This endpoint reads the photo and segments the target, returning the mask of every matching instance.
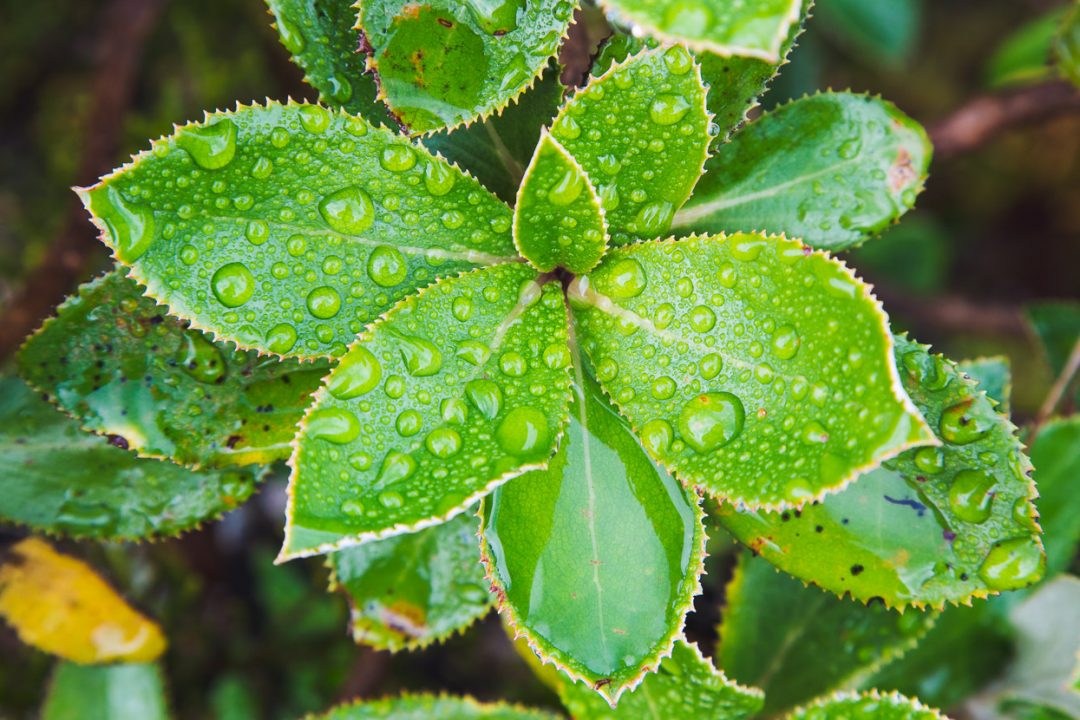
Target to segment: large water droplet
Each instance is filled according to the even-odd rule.
[[[320,134],[326,130],[329,126],[331,119],[329,112],[323,107],[316,105],[304,105],[299,110],[301,125],[309,132],[315,134]]]
[[[383,287],[392,287],[404,281],[408,273],[407,261],[400,251],[391,246],[383,245],[373,249],[368,261],[368,274],[372,281]]]
[[[478,341],[469,340],[460,342],[454,356],[460,357],[473,366],[479,366],[484,364],[490,355],[490,351],[487,345]]]
[[[568,206],[578,199],[584,188],[584,178],[576,171],[569,169],[562,176],[559,181],[550,188],[547,195],[549,202],[557,206]]]
[[[208,170],[216,170],[224,167],[232,161],[236,152],[237,126],[229,119],[220,119],[211,124],[202,126],[191,126],[181,131],[176,141],[177,145],[188,153],[198,166]]]
[[[1003,541],[993,546],[978,571],[979,575],[989,588],[1002,591],[1019,589],[1032,584],[1042,577],[1045,567],[1045,554],[1035,537],[1026,536]]]
[[[246,303],[252,296],[255,290],[255,278],[246,266],[238,262],[233,262],[220,267],[213,275],[211,281],[211,287],[214,294],[222,305],[231,308],[239,307]]]
[[[416,162],[416,156],[410,147],[400,144],[393,144],[384,149],[380,157],[380,163],[383,168],[392,172],[403,172],[412,168]]]
[[[423,419],[419,412],[415,410],[410,409],[402,412],[396,420],[395,427],[399,435],[406,437],[410,437],[417,434],[422,429]]]
[[[982,523],[991,516],[993,497],[993,490],[996,483],[995,479],[986,473],[974,470],[963,470],[956,475],[949,489],[949,496],[950,508],[957,517],[964,521],[974,523]]]
[[[505,451],[516,456],[530,456],[547,452],[550,433],[546,417],[540,410],[529,406],[512,409],[500,423],[495,434],[496,440]]]
[[[127,263],[133,262],[146,253],[154,238],[154,213],[148,208],[126,200],[115,187],[103,187],[90,193],[90,209],[106,226],[118,259]]]
[[[669,228],[674,217],[674,207],[671,203],[664,201],[656,201],[642,207],[635,216],[633,231],[640,235],[647,237],[654,237],[659,235]]]
[[[693,308],[690,313],[689,318],[690,325],[695,331],[703,333],[709,331],[715,326],[716,320],[715,314],[708,306],[700,305]]]
[[[942,414],[939,425],[942,436],[947,442],[958,445],[968,444],[977,440],[989,432],[993,426],[994,418],[973,406],[973,401],[969,400],[946,409]]]
[[[190,376],[199,382],[210,384],[218,382],[225,375],[226,365],[224,357],[218,348],[202,333],[195,331],[189,331],[184,333],[175,358],[180,367]]]
[[[450,192],[454,185],[456,180],[454,172],[451,168],[444,164],[433,160],[427,166],[425,170],[425,186],[430,193],[435,196],[443,196]]]
[[[325,197],[319,204],[320,212],[327,223],[333,230],[343,234],[359,234],[370,228],[374,222],[375,216],[374,206],[370,197],[365,191],[356,186],[348,186]]]
[[[690,108],[690,104],[684,96],[670,94],[661,94],[656,97],[650,108],[650,117],[656,124],[665,126],[677,123],[686,115]]]
[[[648,280],[645,271],[640,262],[633,258],[624,258],[616,263],[609,269],[598,274],[596,281],[597,288],[603,294],[616,299],[625,299],[634,297],[641,294],[647,286]]]
[[[343,400],[347,400],[366,394],[378,386],[382,373],[382,368],[375,356],[365,347],[358,345],[351,350],[340,362],[336,369],[331,373],[328,379],[328,391],[335,397]]]
[[[676,75],[684,75],[692,69],[693,65],[693,59],[687,50],[678,44],[668,49],[664,55],[664,60],[669,70]]]
[[[436,345],[427,339],[402,335],[397,335],[399,350],[409,373],[414,376],[425,377],[437,374],[442,367],[443,361],[442,353]]]
[[[784,360],[788,360],[794,357],[797,353],[799,349],[801,341],[797,332],[792,326],[784,325],[777,329],[773,335],[771,343],[773,354],[779,359]]]
[[[308,435],[314,439],[321,439],[337,444],[346,444],[351,442],[359,436],[361,428],[358,420],[352,412],[344,409],[331,407],[316,410],[308,417],[306,427]]]
[[[917,468],[922,472],[931,475],[939,473],[944,469],[944,455],[939,448],[933,447],[925,447],[917,450],[914,456],[914,462]]]
[[[418,464],[412,456],[398,451],[390,451],[386,456],[379,471],[374,488],[384,488],[407,479],[415,473]]]
[[[277,26],[284,46],[294,55],[303,51],[306,45],[305,38],[300,28],[290,21],[282,17],[277,17]]]
[[[305,301],[309,311],[315,318],[328,319],[337,315],[341,307],[341,298],[339,294],[334,288],[327,286],[322,286],[312,290]]]
[[[425,440],[425,444],[429,452],[441,459],[447,459],[459,453],[462,446],[462,440],[460,434],[453,429],[444,427],[436,429],[427,436]]]
[[[662,458],[667,452],[673,440],[673,431],[669,423],[660,419],[655,419],[648,422],[641,428],[640,437],[643,445],[654,458]]]
[[[735,395],[725,392],[716,392],[703,394],[690,400],[683,408],[678,421],[679,433],[690,446],[699,452],[709,452],[725,445],[735,438],[742,430],[744,422],[744,408],[742,402]]]
[[[486,419],[492,420],[500,413],[502,402],[502,392],[498,385],[492,381],[484,379],[479,379],[468,382],[465,387],[467,397]]]
[[[287,323],[279,323],[272,328],[267,334],[266,339],[267,347],[272,353],[282,354],[286,353],[294,347],[298,339],[297,331],[293,326]]]

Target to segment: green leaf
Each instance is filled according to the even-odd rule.
[[[540,80],[527,92],[497,115],[492,115],[479,122],[430,135],[422,139],[424,146],[474,175],[487,188],[509,203],[514,201],[526,168],[540,139],[541,131],[555,116],[563,97],[564,88],[559,79],[560,68],[556,62],[546,68]]]
[[[574,273],[585,273],[595,267],[607,249],[607,235],[603,209],[595,188],[581,167],[559,142],[544,131],[518,193],[514,223],[514,239],[519,251],[537,269],[547,273],[560,266]]]
[[[360,0],[359,25],[370,53],[369,66],[377,75],[382,98],[400,123],[413,133],[421,134],[454,127],[496,114],[535,82],[565,37],[576,3],[569,0],[487,0],[430,0],[422,4],[400,0]]]
[[[1080,86],[1080,6],[1074,2],[1063,18],[1051,46],[1053,60],[1060,73],[1075,85]]]
[[[575,720],[662,720],[678,718],[707,718],[711,720],[741,720],[757,713],[762,708],[762,693],[755,688],[745,688],[730,680],[703,656],[696,645],[680,640],[673,647],[671,656],[664,659],[656,672],[647,675],[640,686],[624,694],[615,709],[586,687],[575,683],[563,682],[559,689],[560,698]]]
[[[856,686],[862,678],[907,651],[933,624],[936,613],[897,613],[879,605],[869,608],[848,599],[840,599],[780,573],[761,558],[752,558],[744,551],[725,595],[725,607],[720,633],[720,664],[736,681],[762,688],[765,693],[764,712],[771,716],[782,710],[835,689]]]
[[[1080,302],[1072,301],[1049,301],[1028,305],[1025,309],[1028,320],[1042,344],[1052,372],[1056,375],[1062,371],[1080,339]]]
[[[612,705],[670,652],[700,585],[705,539],[698,498],[653,464],[622,420],[577,363],[578,373],[569,429],[548,469],[528,474],[498,489],[484,504],[482,533],[484,557],[501,600],[500,611],[544,661],[553,663],[573,679],[583,681]]]
[[[694,237],[679,241],[648,242],[612,251],[594,272],[573,282],[569,294],[578,333],[603,387],[643,439],[646,449],[684,482],[730,501],[760,508],[798,507],[844,487],[860,474],[911,446],[935,442],[932,434],[903,391],[892,358],[892,341],[884,314],[868,288],[842,264],[793,240],[740,233],[730,237]]]
[[[1062,9],[1057,9],[1023,25],[1003,42],[992,55],[987,70],[987,84],[993,87],[997,87],[1046,79],[1051,74],[1050,61],[1051,44],[1063,18]]]
[[[5,472],[0,473],[0,518],[48,532],[80,538],[87,537],[121,540],[176,535],[241,504],[255,488],[255,474],[246,470],[210,471],[195,472],[167,462],[137,458],[134,453],[115,448],[104,438],[83,432],[75,422],[54,409],[17,379],[0,377],[0,457],[4,458]]]
[[[995,402],[1000,413],[1008,417],[1010,413],[1010,400],[1012,385],[1012,380],[1010,364],[1008,357],[1003,355],[984,357],[962,361],[958,365],[959,370],[973,379],[989,398]]]
[[[81,195],[118,259],[132,267],[131,276],[181,319],[241,346],[281,355],[310,358],[340,355],[362,328],[400,300],[436,278],[515,258],[509,209],[467,175],[388,130],[373,128],[364,121],[314,105],[269,105],[210,115],[205,123],[186,126]]]
[[[889,103],[874,97],[829,92],[803,98],[771,112],[746,127],[708,161],[705,172],[686,206],[675,216],[673,228],[681,233],[765,230],[800,238],[812,247],[836,251],[854,246],[883,230],[913,206],[926,178],[932,148],[923,128]]]
[[[165,720],[169,717],[164,686],[159,668],[154,664],[80,665],[63,661],[56,668],[42,712],[42,720]]]
[[[841,42],[851,46],[871,62],[884,63],[895,67],[909,58],[917,42],[922,4],[921,0],[876,0],[872,3],[861,0],[817,0],[814,10],[823,27],[837,31]]]
[[[896,693],[885,694],[874,691],[860,694],[845,692],[821,698],[809,705],[798,709],[786,716],[786,720],[947,720],[947,718],[934,709],[925,706],[917,700],[907,698]]]
[[[1044,543],[1046,547],[1048,576],[1065,571],[1075,558],[1080,540],[1080,494],[1076,491],[1080,482],[1080,415],[1064,419],[1052,420],[1040,428],[1031,445],[1031,458],[1039,491],[1038,507],[1040,512],[1040,523],[1045,530]]]
[[[675,212],[685,203],[700,175],[709,149],[709,119],[705,104],[706,92],[697,63],[685,49],[677,46],[664,50],[644,51],[612,67],[574,94],[560,111],[550,131],[583,168],[601,196],[613,245],[622,245],[639,238],[659,237],[667,232]]]
[[[281,361],[238,350],[225,343],[215,342],[170,316],[119,269],[81,287],[24,346],[18,358],[22,376],[88,430],[109,436],[112,443],[136,451],[140,456],[171,459],[182,464],[216,466],[266,464],[287,458],[295,428],[328,367],[324,360],[307,367],[294,360]]]
[[[332,106],[343,108],[352,114],[361,116],[375,124],[386,124],[386,108],[376,100],[377,88],[374,78],[366,73],[366,57],[358,51],[360,37],[353,27],[355,20],[354,0],[266,0],[282,43],[291,54],[294,61],[305,73],[305,80],[318,91],[322,102]]]
[[[333,585],[345,593],[351,606],[352,635],[356,642],[391,651],[422,648],[464,629],[491,610],[493,600],[487,589],[477,538],[477,518],[465,513],[446,523],[413,533],[371,542],[334,553],[328,558],[333,572]]]
[[[931,426],[937,428],[944,445],[910,450],[866,475],[846,491],[795,513],[757,513],[721,507],[724,526],[743,542],[784,571],[829,590],[867,602],[876,599],[891,607],[924,606],[942,607],[946,602],[967,603],[971,598],[1030,585],[1041,577],[1045,560],[1034,509],[1035,486],[1027,476],[1031,466],[1009,420],[995,412],[993,403],[949,361],[902,337],[896,337],[896,356],[906,390]]]
[[[696,50],[723,56],[743,56],[760,58],[773,63],[779,62],[781,48],[791,26],[799,21],[803,0],[760,0],[750,3],[731,0],[603,0],[601,4],[618,18],[639,27],[642,32],[673,43],[681,42]]]
[[[557,720],[557,716],[550,713],[507,704],[483,704],[467,697],[434,696],[428,695],[404,695],[399,697],[372,701],[363,701],[340,706],[323,715],[313,716],[308,720],[509,720]]]
[[[522,264],[507,264],[445,279],[405,300],[363,333],[330,376],[302,424],[293,458],[285,543],[280,559],[320,553],[418,529],[452,518],[501,483],[528,470],[546,467],[567,419],[570,353],[567,344],[567,319],[559,282],[538,280],[536,271]]]

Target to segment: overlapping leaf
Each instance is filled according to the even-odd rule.
[[[323,361],[305,367],[296,360],[281,361],[234,349],[186,327],[148,297],[122,270],[117,270],[81,287],[22,349],[18,358],[23,377],[81,423],[85,429],[109,436],[111,442],[150,457],[169,458],[184,464],[217,466],[263,464],[287,458],[296,426],[329,365]]]
[[[948,720],[936,710],[927,707],[917,700],[911,699],[895,693],[886,694],[875,691],[861,694],[845,692],[818,699],[811,704],[796,710],[787,716],[785,720]]]
[[[932,434],[899,385],[885,316],[869,289],[841,264],[792,240],[743,234],[726,237],[696,237],[680,241],[649,242],[611,251],[594,273],[577,280],[569,291],[579,336],[603,387],[638,431],[650,453],[687,484],[750,507],[797,507],[842,488],[859,474],[911,446],[935,442]]]
[[[985,392],[987,396],[997,404],[998,411],[1008,418],[1010,412],[1010,402],[1012,386],[1012,380],[1009,360],[1007,356],[995,356],[993,357],[982,357],[970,360],[962,361],[958,364],[958,369],[975,381],[981,390]]]
[[[835,251],[855,246],[888,226],[911,207],[926,178],[932,148],[922,127],[884,100],[847,93],[823,93],[789,103],[750,124],[711,157],[690,201],[675,217],[673,227],[680,232],[770,231],[798,237],[812,247]]]
[[[624,694],[617,707],[613,708],[584,685],[565,682],[559,688],[560,697],[575,720],[661,720],[669,718],[708,718],[712,720],[739,720],[753,716],[762,708],[762,695],[759,689],[743,687],[730,680],[702,655],[696,645],[680,640],[675,644],[670,657],[664,659],[657,671],[646,676],[640,686]]]
[[[159,667],[153,664],[80,665],[65,662],[60,664],[54,673],[42,713],[42,720],[167,720],[169,716],[164,685]]]
[[[50,532],[72,536],[111,539],[133,539],[174,535],[233,508],[248,498],[255,488],[256,473],[248,470],[194,471],[164,461],[137,458],[135,454],[110,445],[107,439],[86,433],[76,423],[52,407],[18,380],[0,378],[0,457],[4,457],[4,472],[0,474],[0,518]]]
[[[554,714],[507,704],[485,704],[466,697],[419,695],[404,695],[399,697],[373,701],[359,702],[340,706],[311,720],[513,720],[557,720]]]
[[[477,541],[477,519],[466,513],[445,523],[413,533],[370,542],[334,553],[329,558],[335,586],[347,595],[351,608],[352,635],[356,642],[391,651],[424,647],[467,627],[490,610],[493,600],[487,589]]]
[[[593,382],[585,380],[579,367],[569,430],[549,468],[522,476],[497,490],[485,501],[483,532],[486,562],[502,603],[501,610],[542,659],[553,662],[574,679],[583,681],[610,703],[615,703],[670,651],[699,585],[705,541],[697,498],[649,460],[623,420],[614,412]]]
[[[358,25],[370,54],[369,66],[377,75],[381,96],[401,124],[413,133],[426,133],[453,127],[498,113],[533,83],[556,52],[572,18],[576,3],[569,0],[467,0],[430,0],[422,4],[400,0],[360,0]]]
[[[967,602],[971,598],[1030,585],[1043,575],[1045,561],[1034,504],[1035,488],[1029,477],[1030,464],[1010,422],[995,411],[993,403],[950,362],[903,337],[896,337],[896,356],[906,390],[943,442],[943,446],[912,449],[861,478],[848,490],[795,513],[740,512],[727,505],[721,509],[724,525],[743,542],[782,570],[841,595],[847,593],[864,602],[877,599],[893,607]]]
[[[1040,522],[1046,531],[1044,538],[1047,557],[1047,575],[1051,576],[1067,569],[1075,557],[1080,540],[1080,494],[1076,491],[1080,480],[1080,415],[1068,418],[1052,420],[1039,429],[1031,446],[1031,458],[1039,491]]]
[[[1074,4],[1065,14],[1051,45],[1054,62],[1062,74],[1075,85],[1080,86],[1080,7]]]
[[[546,465],[566,421],[569,356],[566,312],[558,282],[539,283],[536,271],[523,264],[507,264],[446,279],[405,300],[363,334],[329,377],[304,422],[290,463],[293,468],[283,559],[317,553],[417,529],[451,518],[508,478]]]
[[[91,189],[79,191],[119,261],[132,266],[132,276],[175,315],[240,346],[274,354],[310,358],[341,354],[360,330],[402,298],[439,277],[514,258],[510,210],[467,175],[388,130],[373,128],[363,120],[308,104],[270,105],[210,115],[204,123],[185,126]]]
[[[666,233],[677,210],[683,205],[701,174],[710,139],[708,132],[709,118],[705,103],[706,92],[697,63],[686,49],[678,46],[665,50],[647,50],[611,67],[568,100],[552,125],[551,133],[581,165],[601,196],[613,245],[621,245],[638,238],[654,238]]]
[[[720,665],[737,681],[762,688],[766,694],[764,712],[770,715],[835,689],[857,685],[861,679],[915,645],[933,623],[936,612],[898,614],[880,605],[869,608],[850,600],[837,598],[780,573],[763,560],[743,554],[726,592],[720,636]]]

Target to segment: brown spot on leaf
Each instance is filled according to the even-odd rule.
[[[898,152],[897,157],[893,164],[890,168],[888,173],[890,186],[894,193],[899,193],[917,179],[917,174],[912,166],[910,153],[906,148],[901,147]]]

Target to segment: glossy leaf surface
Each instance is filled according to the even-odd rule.
[[[0,518],[48,532],[80,538],[131,539],[176,535],[241,504],[254,491],[256,474],[250,470],[194,471],[164,461],[137,458],[135,454],[110,445],[107,439],[83,432],[77,423],[50,406],[20,381],[0,378],[0,457],[4,457],[4,472],[0,474]]]
[[[42,720],[166,720],[169,716],[164,685],[159,668],[154,664],[129,664],[84,666],[66,662],[58,665],[51,683],[42,713]]]
[[[838,693],[826,698],[821,698],[809,705],[798,709],[786,716],[787,720],[946,720],[944,716],[937,711],[927,707],[917,700],[908,698],[895,693],[885,694],[872,691],[864,694],[848,693]]]
[[[287,458],[294,430],[329,364],[302,365],[296,360],[280,361],[209,339],[166,313],[166,309],[143,295],[139,286],[119,269],[81,287],[21,350],[18,360],[23,377],[88,430],[109,436],[114,445],[125,446],[143,456],[167,458],[183,464],[216,466],[270,463]]]
[[[680,241],[649,242],[611,251],[595,271],[571,285],[570,296],[578,334],[602,385],[643,439],[646,448],[686,484],[752,507],[796,507],[843,488],[861,472],[911,446],[934,441],[931,433],[900,387],[884,314],[867,287],[839,262],[789,239],[742,234],[729,237],[695,237]]]
[[[787,104],[751,123],[711,157],[690,201],[675,217],[673,228],[682,233],[695,232],[766,231],[797,237],[813,247],[835,251],[851,247],[880,232],[911,208],[926,179],[932,149],[923,128],[884,100],[847,93],[822,93]]]
[[[1080,415],[1064,419],[1053,420],[1041,427],[1031,445],[1031,458],[1039,491],[1038,505],[1040,516],[1040,523],[1045,529],[1044,541],[1047,557],[1047,575],[1051,576],[1067,569],[1074,558],[1080,541],[1080,494],[1076,491],[1080,482]]]
[[[561,109],[551,128],[552,135],[564,146],[586,172],[601,197],[613,245],[623,245],[637,238],[652,238],[666,234],[676,211],[683,205],[700,176],[711,138],[708,133],[709,119],[705,104],[706,93],[697,63],[684,48],[676,47],[665,50],[644,51],[615,65],[574,94]]]
[[[165,651],[166,641],[158,625],[136,611],[87,564],[73,557],[59,553],[43,540],[31,537],[21,541],[0,555],[0,615],[17,633],[22,641],[41,650],[78,663],[145,662],[154,660]]]
[[[560,697],[574,720],[666,720],[670,718],[708,718],[712,720],[740,720],[756,714],[763,707],[760,690],[743,687],[730,680],[701,654],[697,646],[680,639],[673,648],[671,656],[664,659],[657,671],[646,676],[638,687],[624,694],[615,709],[584,685],[565,682],[559,688]]]
[[[555,720],[557,716],[546,712],[505,704],[484,704],[469,698],[459,698],[447,696],[407,695],[400,697],[342,705],[323,715],[317,716],[317,720],[509,720]]]
[[[887,606],[928,605],[936,607],[1030,585],[1042,576],[1045,561],[1034,511],[1035,488],[1028,475],[1031,468],[1011,423],[995,411],[993,404],[951,362],[902,337],[897,337],[896,357],[906,389],[944,445],[912,449],[866,475],[846,491],[795,513],[739,512],[727,505],[721,509],[724,525],[744,543],[784,571],[841,595],[846,592],[865,602],[880,598]]]
[[[655,466],[593,382],[584,379],[579,370],[569,429],[549,469],[525,475],[498,489],[485,501],[483,532],[486,561],[502,602],[501,611],[541,658],[554,663],[574,679],[583,681],[609,703],[616,701],[670,650],[699,586],[705,539],[696,497]]]
[[[761,58],[773,62],[779,61],[781,47],[792,25],[799,20],[802,0],[759,0],[751,3],[732,0],[603,0],[602,4],[618,17],[640,27],[646,34],[662,38],[670,42],[684,42],[694,49],[725,56],[735,55]]]
[[[387,129],[375,129],[362,120],[311,105],[273,105],[214,115],[155,143],[154,148],[81,195],[120,262],[133,266],[131,276],[147,287],[149,295],[169,306],[171,313],[218,337],[272,354],[310,358],[341,354],[362,328],[404,297],[441,276],[514,258],[510,210],[471,178]]]
[[[477,519],[470,514],[463,514],[443,524],[412,533],[370,542],[334,553],[329,558],[335,586],[347,595],[351,609],[352,636],[356,642],[391,651],[420,648],[466,628],[489,611],[493,600],[487,589],[477,536]]]
[[[359,27],[370,50],[369,65],[377,75],[382,97],[400,123],[414,133],[426,133],[460,125],[495,114],[532,85],[554,55],[566,33],[576,3],[566,0],[515,0],[481,1],[433,0],[421,4],[399,0],[362,0],[359,4]]]
[[[607,234],[601,202],[592,184],[581,167],[551,135],[545,132],[542,136],[519,191],[515,208],[514,239],[520,253],[537,269],[546,272],[562,267],[574,273],[584,273],[596,266],[607,247]]]
[[[720,665],[737,681],[761,688],[765,693],[765,712],[770,715],[837,688],[855,685],[864,677],[911,648],[932,624],[936,613],[908,612],[902,615],[879,604],[869,608],[849,599],[840,599],[817,588],[809,587],[778,571],[761,558],[752,558],[744,552],[725,594],[725,606],[720,632]]]
[[[330,376],[304,421],[291,462],[293,470],[283,559],[321,552],[421,528],[453,517],[499,484],[527,470],[545,467],[566,422],[569,383],[566,311],[559,282],[537,283],[537,272],[523,264],[508,264],[446,279],[404,301],[362,335]]]
[[[375,124],[384,124],[387,119],[386,108],[376,101],[377,87],[373,77],[366,73],[366,58],[358,50],[360,38],[353,26],[355,22],[355,0],[266,0],[282,43],[305,74],[305,80],[317,90],[323,103],[342,108]]]
[[[997,410],[1008,418],[1010,411],[1010,399],[1012,388],[1012,380],[1010,364],[1007,356],[1000,355],[992,357],[984,357],[958,362],[958,369],[975,381],[980,389],[997,404]]]

